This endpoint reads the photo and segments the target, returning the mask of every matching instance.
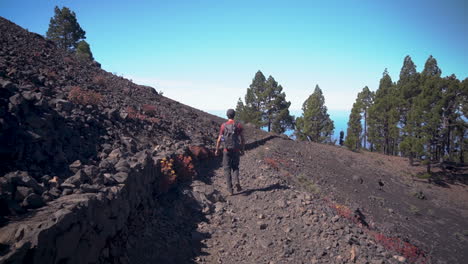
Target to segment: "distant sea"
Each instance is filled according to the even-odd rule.
[[[349,118],[350,110],[328,110],[328,115],[329,113],[330,117],[334,122],[335,129],[334,130],[333,139],[336,139],[338,144],[338,142],[340,131],[344,131],[346,137],[346,133],[348,118]],[[226,110],[207,110],[208,113],[224,118],[226,118]],[[302,110],[291,110],[290,112],[295,118],[301,116],[302,114]],[[284,133],[289,136],[294,132],[293,130],[289,130]]]

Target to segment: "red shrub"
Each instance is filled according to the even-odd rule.
[[[397,237],[390,237],[378,232],[374,231],[367,227],[362,226],[359,220],[351,210],[347,207],[343,205],[337,204],[326,198],[325,199],[329,204],[330,207],[336,210],[337,214],[361,226],[361,228],[373,237],[377,243],[381,244],[381,245],[390,250],[395,251],[402,255],[411,263],[427,263],[427,258],[422,250],[413,245],[409,243],[404,241]]]
[[[87,105],[97,105],[101,103],[102,99],[102,95],[96,92],[83,90],[79,87],[75,86],[71,88],[71,89],[68,96],[68,99],[74,103],[78,104]]]
[[[150,117],[140,113],[132,107],[130,106],[129,106],[125,109],[128,114],[128,118],[138,120],[150,122],[155,124],[159,124],[160,123],[160,119],[154,117]]]
[[[144,113],[154,117],[156,114],[156,110],[157,110],[156,106],[147,104],[143,104],[142,106],[142,110]]]
[[[271,158],[264,158],[264,162],[268,164],[268,165],[276,170],[279,170],[280,167],[280,163],[276,160]]]
[[[403,255],[409,262],[414,263],[426,263],[427,259],[424,253],[420,249],[413,245],[407,242],[402,241],[400,238],[394,237],[389,237],[383,234],[372,231],[368,231],[374,238],[378,242],[386,248],[397,252]]]
[[[354,217],[351,210],[347,207],[342,205],[335,204],[334,207],[338,214],[343,217],[348,219],[354,221]]]
[[[198,160],[202,160],[206,159],[210,156],[211,152],[207,148],[200,146],[190,146],[189,149],[194,159]]]
[[[63,60],[65,63],[70,64],[74,62],[74,61],[72,58],[68,57],[64,57]]]
[[[176,170],[180,180],[184,181],[189,180],[191,180],[196,176],[195,167],[192,162],[192,158],[190,156],[178,155],[176,159]]]

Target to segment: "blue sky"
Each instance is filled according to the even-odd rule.
[[[235,107],[238,98],[243,97],[256,71],[261,70],[266,76],[271,75],[283,86],[292,109],[300,109],[304,100],[312,93],[316,83],[322,88],[328,108],[334,110],[349,110],[359,91],[366,85],[372,90],[376,90],[383,71],[387,68],[392,78],[396,82],[405,56],[410,54],[420,72],[429,54],[437,59],[444,76],[454,73],[461,79],[468,77],[468,1],[402,1],[398,0],[386,1],[357,0],[341,1],[224,1],[220,0],[210,1],[192,0],[182,1],[64,0],[60,1],[16,0],[0,0],[0,15],[33,32],[45,34],[55,5],[68,7],[75,11],[79,22],[84,30],[95,58],[106,71],[118,73],[141,84],[151,85],[169,97],[198,108],[209,111]]]

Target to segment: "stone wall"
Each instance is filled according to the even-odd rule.
[[[120,184],[101,189],[96,192],[66,195],[50,202],[47,206],[35,211],[30,215],[26,215],[22,221],[15,221],[2,228],[0,235],[0,262],[5,263],[94,263],[107,256],[109,251],[105,248],[109,238],[114,237],[126,224],[128,216],[141,204],[151,204],[151,199],[155,196],[161,176],[158,166],[159,158],[153,158],[148,152],[140,152],[135,155],[127,176]]]

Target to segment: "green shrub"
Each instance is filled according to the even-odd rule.
[[[422,173],[415,175],[418,177],[416,178],[423,179],[427,179],[431,178],[431,174],[430,174],[426,172],[427,173]]]
[[[307,191],[311,193],[317,194],[320,193],[320,187],[316,184],[304,174],[300,174],[297,178],[300,185],[301,186]]]

